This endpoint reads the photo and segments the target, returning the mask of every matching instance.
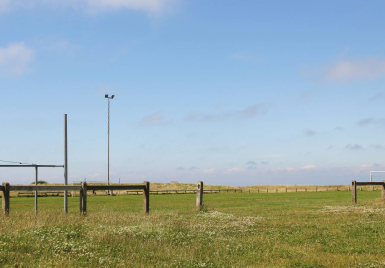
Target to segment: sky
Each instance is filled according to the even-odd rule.
[[[370,170],[385,170],[385,143],[383,139],[385,128],[385,36],[384,1],[346,1],[148,0],[0,0],[0,160],[42,165],[62,165],[64,161],[63,115],[68,114],[69,181],[107,181],[107,100],[105,94],[116,95],[111,101],[110,160],[110,181],[115,182],[184,182],[240,186],[267,184],[310,184],[323,185],[350,184],[351,180],[368,181]],[[34,168],[0,168],[1,181],[24,184],[34,182]],[[63,168],[39,168],[39,180],[63,183]],[[385,178],[375,177],[379,182]]]

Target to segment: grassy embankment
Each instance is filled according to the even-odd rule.
[[[385,205],[379,198],[380,192],[358,191],[358,206],[352,206],[350,192],[334,192],[259,194],[208,194],[204,196],[205,208],[200,212],[195,211],[195,195],[151,195],[150,214],[145,216],[142,212],[142,196],[89,196],[88,201],[88,216],[78,215],[78,197],[69,198],[69,215],[62,215],[63,197],[45,197],[39,199],[39,216],[33,214],[33,198],[20,197],[11,199],[11,211],[9,217],[0,216],[0,266],[37,267],[209,267],[329,267],[385,267],[385,261],[385,216]]]

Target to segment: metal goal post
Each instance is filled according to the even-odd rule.
[[[374,177],[378,177],[385,178],[385,172],[385,171],[370,171],[370,182],[373,182],[373,175]],[[376,176],[376,173],[380,173],[380,174],[381,175],[382,172],[383,174],[384,173],[382,176],[379,176],[378,175]],[[371,184],[371,191],[373,190],[373,186]]]

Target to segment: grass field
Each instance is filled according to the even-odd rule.
[[[380,191],[366,191],[358,192],[358,205],[352,207],[350,192],[338,192],[278,193],[208,194],[204,195],[204,208],[199,213],[195,208],[195,194],[161,195],[150,195],[150,215],[142,214],[142,196],[88,196],[88,216],[78,215],[79,197],[69,198],[69,215],[63,216],[63,197],[47,197],[39,198],[39,216],[34,215],[34,199],[25,197],[11,198],[10,216],[0,216],[0,265],[4,267],[201,267],[385,267],[385,203],[380,200]]]

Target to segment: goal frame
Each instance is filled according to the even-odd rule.
[[[372,179],[373,176],[372,173],[385,173],[385,171],[370,171],[370,182],[373,182]],[[373,190],[373,186],[371,186],[371,190]]]

